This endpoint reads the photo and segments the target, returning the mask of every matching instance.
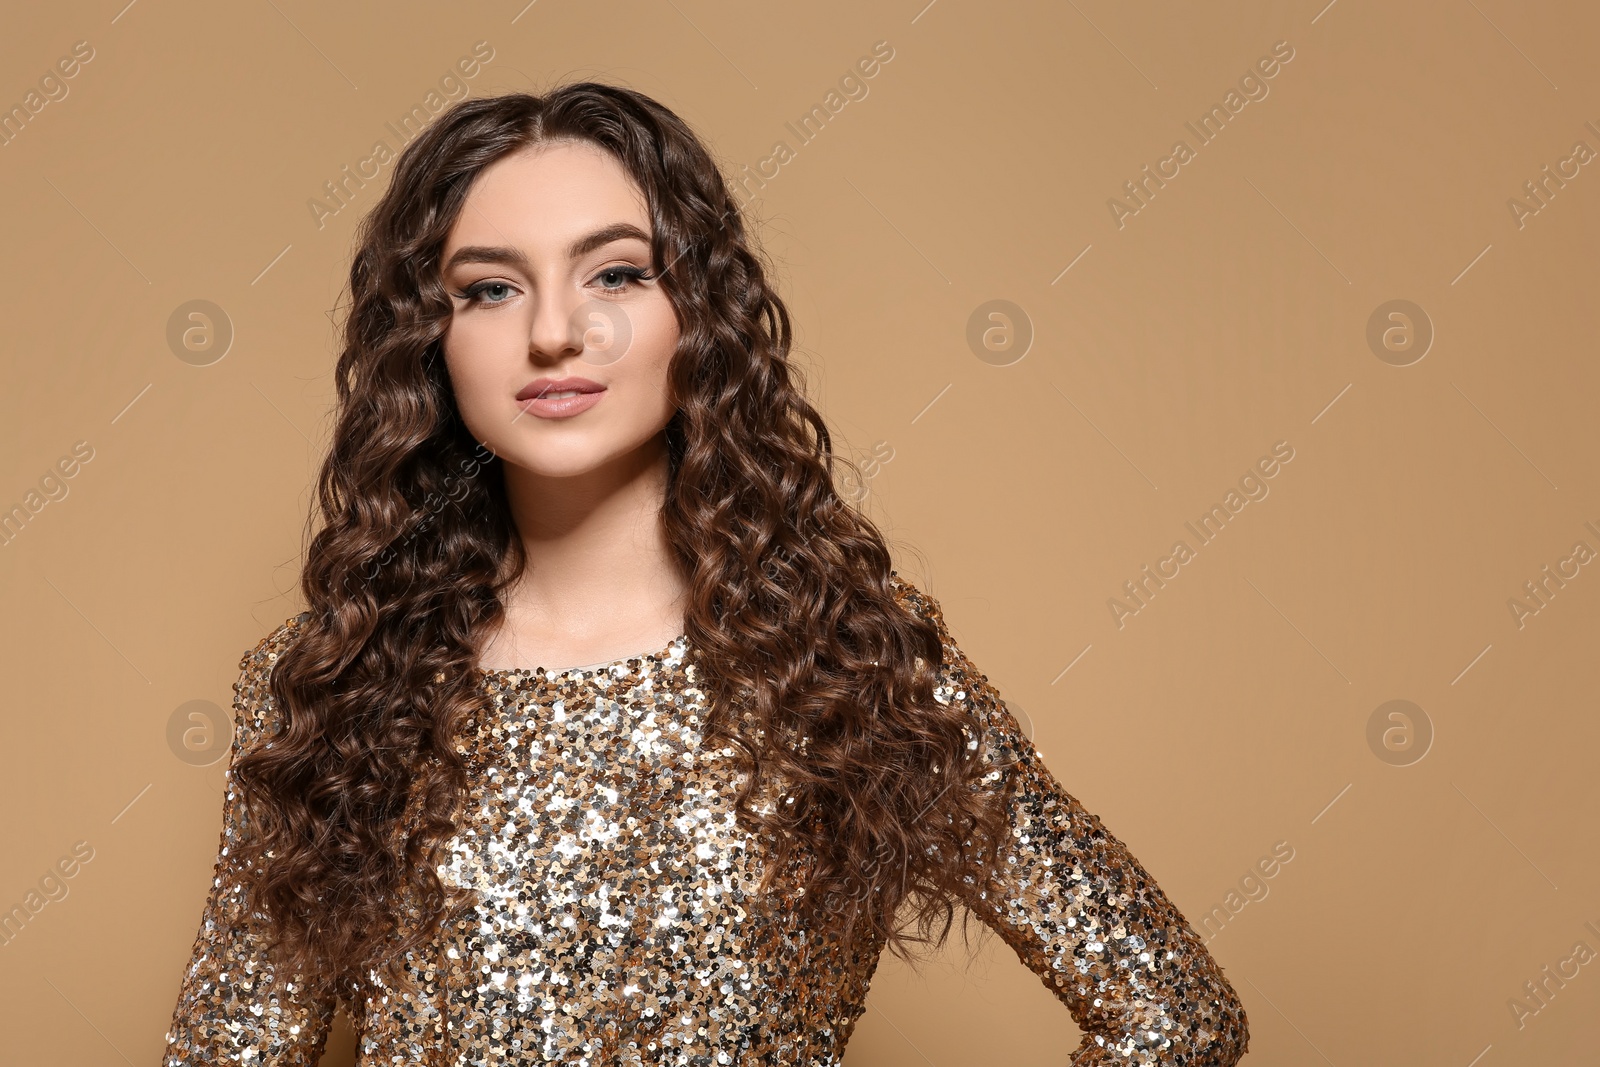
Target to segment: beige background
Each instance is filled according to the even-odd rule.
[[[1509,1002],[1583,943],[1600,952],[1595,693],[1600,567],[1586,566],[1520,627],[1507,601],[1581,542],[1600,552],[1594,344],[1600,165],[1586,165],[1520,226],[1507,201],[1583,142],[1600,151],[1599,15],[1591,4],[1301,2],[993,4],[956,0],[788,5],[492,0],[461,6],[113,0],[8,8],[0,41],[0,105],[18,102],[81,39],[95,54],[0,152],[7,262],[0,508],[20,503],[80,440],[94,453],[0,553],[5,711],[0,909],[17,905],[79,840],[94,855],[0,952],[0,1057],[9,1063],[155,1064],[200,913],[216,848],[222,763],[194,767],[168,747],[168,720],[191,699],[227,706],[240,654],[298,608],[295,580],[310,481],[328,434],[333,310],[357,219],[377,198],[372,182],[319,230],[307,202],[358,160],[480,40],[495,56],[468,85],[475,96],[593,75],[651,92],[701,130],[730,171],[793,150],[753,208],[799,326],[798,356],[844,450],[879,459],[865,499],[913,577],[942,600],[958,640],[1019,711],[1058,777],[1131,846],[1193,922],[1222,906],[1212,947],[1248,1006],[1257,1064],[1553,1064],[1593,1058],[1600,964],[1584,965],[1519,1027]],[[1068,1012],[994,940],[965,973],[958,945],[918,974],[886,959],[848,1055],[850,1065],[1059,1064],[1077,1039]],[[1268,487],[1119,629],[1106,602],[1170,547],[1278,441],[1295,449]],[[177,358],[165,336],[174,309],[198,298],[222,307],[236,334],[224,358],[201,367]],[[1396,298],[1419,304],[1437,335],[1422,360],[1396,367],[1368,347],[1368,317]],[[980,360],[965,340],[969,315],[991,298],[1018,304],[1035,335],[1026,354]],[[1186,131],[1280,40],[1295,54],[1209,145]],[[787,130],[880,40],[895,54],[809,145]],[[1119,229],[1106,202],[1182,137],[1196,156]],[[1434,735],[1427,749],[1368,745],[1368,719],[1394,699],[1413,701]],[[1257,900],[1227,896],[1278,841],[1294,851]]]

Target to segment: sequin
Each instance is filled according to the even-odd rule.
[[[864,1006],[881,945],[842,949],[837,930],[801,926],[787,888],[758,896],[765,849],[735,822],[730,801],[740,780],[730,748],[712,748],[702,737],[708,696],[689,641],[682,635],[658,653],[568,671],[479,671],[487,711],[458,742],[470,770],[469,796],[439,872],[448,891],[474,892],[472,907],[404,961],[414,992],[377,985],[360,1003],[345,1003],[357,1029],[360,1066],[562,1064],[584,1067],[838,1066]],[[938,627],[945,652],[937,700],[961,707],[986,738],[987,783],[1014,785],[1010,839],[996,859],[1005,892],[963,901],[1066,1006],[1085,1036],[1069,1061],[1079,1065],[1232,1065],[1247,1048],[1247,1019],[1235,993],[1193,929],[1138,862],[1051,774],[994,687],[952,641],[936,600],[895,574],[896,595]],[[236,847],[250,833],[230,773],[216,873],[167,1040],[166,1067],[207,1062],[309,1067],[320,1059],[337,998],[275,971],[261,950],[260,916],[247,915]],[[268,633],[240,662],[235,753],[270,736],[275,719],[266,679],[307,613]]]

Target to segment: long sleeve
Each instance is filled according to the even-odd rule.
[[[1244,1054],[1248,1043],[1247,1017],[1236,993],[1189,923],[1125,846],[1061,786],[1043,762],[998,692],[951,639],[938,602],[897,576],[899,595],[919,614],[936,622],[943,645],[942,684],[935,698],[962,706],[983,735],[988,772],[980,788],[1010,788],[1010,837],[987,862],[998,869],[1001,893],[984,896],[978,870],[967,880],[972,889],[963,903],[1017,952],[1018,956],[1068,1008],[1085,1037],[1070,1059],[1071,1065],[1161,1065],[1165,1067],[1230,1067]]]
[[[238,858],[239,846],[251,832],[232,769],[241,753],[275,731],[275,715],[267,684],[273,663],[294,636],[296,619],[290,619],[264,638],[240,660],[240,678],[234,683],[236,727],[225,791],[224,820],[214,879],[168,1034],[164,1067],[197,1064],[249,1064],[258,1067],[314,1067],[321,1057],[335,1006],[332,995],[313,994],[304,982],[280,975],[265,954],[262,916],[248,913],[246,899],[247,874]]]

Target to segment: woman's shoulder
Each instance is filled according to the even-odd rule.
[[[939,623],[943,621],[942,609],[937,599],[894,570],[889,572],[889,583],[896,600],[922,618]]]
[[[896,600],[919,617],[933,623],[937,631],[941,647],[941,667],[946,673],[947,681],[958,688],[988,685],[988,678],[967,655],[951,630],[938,599],[894,571],[890,571],[890,581]]]
[[[290,617],[270,631],[245,652],[238,663],[241,672],[270,669],[279,654],[291,646],[310,615],[310,611],[303,611]]]
[[[983,676],[965,655],[950,628],[938,599],[895,571],[890,571],[890,582],[896,601],[913,614],[935,626],[941,647],[941,665],[945,670],[979,677]]]
[[[242,655],[239,664],[239,676],[233,685],[236,729],[241,741],[247,741],[270,727],[274,719],[274,710],[270,687],[272,671],[279,657],[292,646],[310,615],[310,611],[302,611],[271,630]]]

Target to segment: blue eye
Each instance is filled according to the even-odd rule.
[[[457,295],[470,303],[495,305],[506,302],[510,299],[513,291],[511,286],[505,282],[492,280],[486,280],[468,287]],[[485,296],[492,292],[505,294],[491,299],[485,299]]]
[[[642,268],[618,266],[605,269],[596,276],[596,280],[601,280],[600,288],[607,292],[619,293],[625,290],[630,284],[651,278],[648,271]],[[606,284],[605,279],[614,279],[616,284]]]

